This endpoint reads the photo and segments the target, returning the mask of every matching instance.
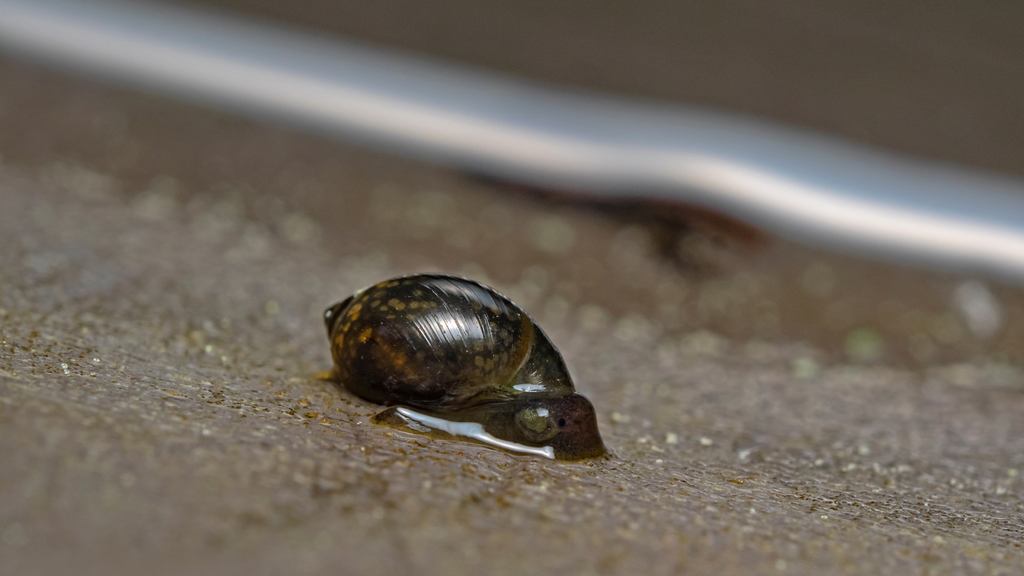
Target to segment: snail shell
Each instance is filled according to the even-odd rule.
[[[418,275],[387,280],[360,292],[326,310],[324,317],[335,365],[332,376],[359,397],[382,404],[411,406],[427,412],[405,412],[445,421],[480,424],[487,435],[526,447],[552,447],[553,458],[576,459],[604,454],[592,404],[576,392],[563,359],[546,335],[522,309],[494,290],[469,280],[445,275]],[[394,424],[400,413],[388,410],[377,417],[378,422]]]

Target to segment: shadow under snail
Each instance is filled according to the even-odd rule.
[[[592,404],[575,390],[560,353],[526,312],[494,290],[476,282],[454,276],[423,274],[392,279],[376,284],[325,310],[324,318],[334,362],[331,378],[365,400],[393,406],[373,417],[375,423],[435,435],[461,436],[506,450],[564,460],[592,459],[605,453]]]

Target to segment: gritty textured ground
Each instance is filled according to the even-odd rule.
[[[960,365],[923,374],[903,369],[815,364],[822,354],[808,345],[732,341],[705,331],[664,338],[639,323],[572,309],[539,314],[570,363],[580,388],[594,400],[612,458],[585,464],[556,463],[378,429],[366,422],[377,409],[311,376],[329,362],[318,314],[327,303],[375,280],[402,272],[377,255],[338,257],[315,242],[272,232],[243,200],[179,202],[156,191],[123,197],[105,190],[98,174],[80,171],[61,184],[42,184],[19,169],[0,171],[0,318],[4,321],[0,355],[0,507],[3,573],[24,574],[75,565],[128,569],[157,564],[172,572],[223,567],[260,573],[400,570],[407,573],[518,573],[524,570],[670,574],[684,568],[711,574],[755,571],[901,573],[926,567],[994,573],[1024,563],[1020,468],[1024,467],[1024,397],[1021,370],[1008,365]]]
[[[753,239],[696,212],[671,225],[616,211],[557,203],[441,169],[368,153],[299,134],[2,61],[0,65],[0,500],[0,574],[100,573],[729,574],[1020,573],[1024,524],[1024,294],[1017,288],[827,255],[765,237]],[[611,457],[589,463],[565,464],[389,431],[367,423],[376,408],[313,376],[330,365],[320,315],[326,306],[389,275],[447,270],[491,282],[532,313],[563,352],[580,390],[593,400]],[[965,286],[980,287],[998,306],[1000,325],[989,331],[955,302]]]

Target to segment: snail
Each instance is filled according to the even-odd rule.
[[[576,391],[560,353],[527,313],[497,291],[473,281],[453,276],[425,274],[397,278],[376,284],[328,308],[323,315],[335,364],[330,377],[367,401],[393,406],[374,417],[373,422],[438,435],[462,436],[507,450],[563,460],[591,458],[605,454],[592,403]]]

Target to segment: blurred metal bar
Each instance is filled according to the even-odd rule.
[[[773,124],[682,107],[670,107],[550,87],[196,9],[159,4],[48,0],[0,0],[0,45],[12,53],[103,76],[142,88],[198,101],[480,173],[546,187],[610,197],[643,197],[684,200],[721,210],[788,237],[837,250],[1024,281],[1024,185],[1019,181],[908,159]]]

